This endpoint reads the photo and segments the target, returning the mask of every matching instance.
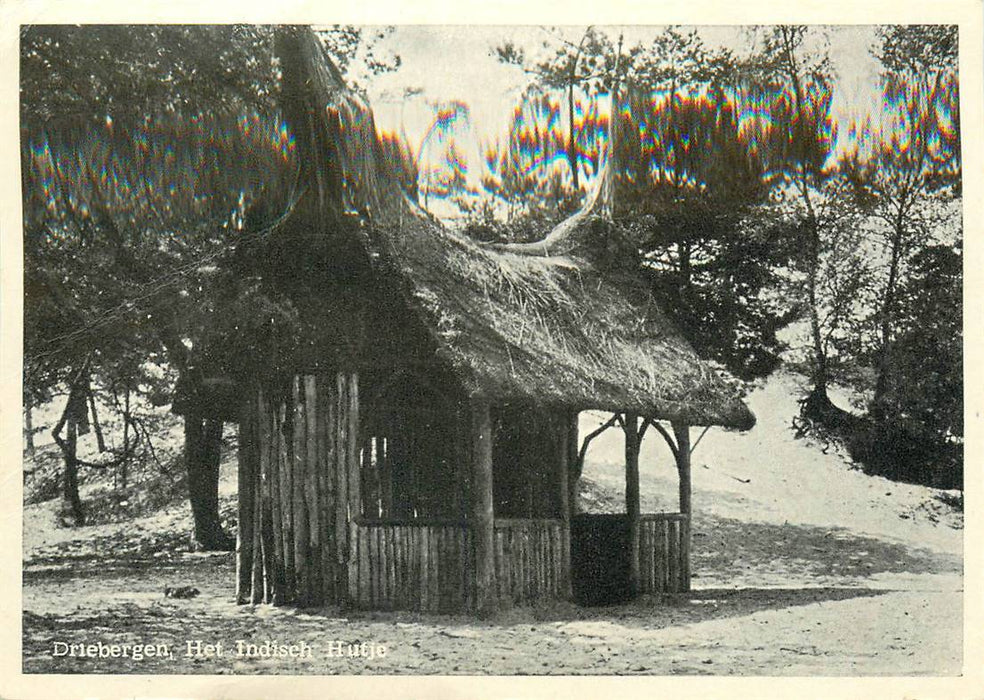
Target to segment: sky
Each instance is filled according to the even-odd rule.
[[[512,110],[529,78],[518,68],[501,64],[491,55],[493,47],[510,40],[535,55],[545,41],[554,41],[552,34],[545,28],[529,26],[475,26],[405,25],[396,27],[381,47],[398,54],[402,62],[400,70],[371,78],[368,90],[379,128],[399,133],[403,129],[412,146],[416,149],[432,120],[434,103],[455,100],[467,103],[471,113],[471,141],[469,163],[477,155],[480,142],[505,133]],[[833,109],[843,137],[851,120],[868,115],[878,104],[878,62],[869,53],[875,42],[874,25],[828,27],[830,55],[836,78]],[[749,44],[744,28],[732,26],[703,26],[697,30],[708,47],[722,46],[740,52]],[[624,27],[626,45],[641,41],[645,43],[661,31],[659,26]],[[565,36],[576,41],[584,31],[584,27],[564,27]],[[403,100],[404,89],[423,88],[423,94]],[[618,28],[610,28],[617,37]]]

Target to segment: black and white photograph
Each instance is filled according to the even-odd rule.
[[[336,22],[327,7],[308,21],[67,21],[37,13],[20,17],[3,65],[18,98],[9,108],[7,186],[17,190],[4,219],[4,333],[8,432],[17,438],[3,477],[11,590],[4,613],[18,691],[3,687],[2,697],[32,697],[32,683],[57,677],[58,697],[116,697],[151,692],[86,685],[88,677],[154,677],[160,697],[260,697],[250,685],[169,685],[190,676],[307,677],[329,695],[341,680],[391,677],[385,694],[401,697],[427,676],[448,681],[419,697],[543,697],[483,686],[481,679],[608,682],[740,677],[914,679],[925,686],[869,686],[871,697],[969,697],[966,682],[984,667],[972,591],[981,557],[965,534],[965,453],[980,415],[965,388],[974,315],[963,225],[980,230],[981,6],[951,1],[934,18],[903,22],[871,13],[862,21],[738,22],[692,12],[688,22],[626,21],[624,12],[534,22],[503,11],[496,22]],[[806,684],[800,697],[858,697],[862,691]],[[277,684],[263,697],[302,696]],[[972,505],[981,477],[968,471]]]

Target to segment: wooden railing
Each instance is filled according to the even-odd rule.
[[[433,612],[451,612],[470,609],[474,596],[471,532],[464,523],[446,522],[432,522],[397,524],[383,521],[357,521],[354,526],[353,545],[349,566],[350,595],[359,607],[375,609],[403,609]]]
[[[456,612],[473,609],[475,597],[472,534],[466,523],[457,521],[424,520],[412,522],[359,519],[353,525],[353,547],[349,563],[349,594],[359,607],[375,609],[400,609],[430,612]],[[521,604],[550,599],[571,599],[570,529],[561,520],[496,519],[494,533],[496,589],[500,601]],[[689,590],[689,518],[680,513],[644,514],[640,521],[640,582],[642,593],[674,593]]]
[[[405,609],[432,612],[456,612],[473,608],[475,592],[472,534],[465,523],[453,521],[422,521],[410,522],[358,519],[353,527],[353,550],[350,557],[349,580],[350,595],[359,607],[378,609]],[[569,531],[560,520],[499,520],[495,521],[495,551],[496,591],[500,600],[521,604],[547,598],[568,598],[570,589]]]
[[[690,587],[690,522],[688,516],[680,513],[643,514],[640,519],[640,583],[642,593],[675,593],[688,591]]]
[[[507,600],[516,603],[526,603],[544,599],[568,599],[570,595],[570,533],[563,521],[546,519],[528,520],[514,520],[496,519],[495,524],[495,563],[498,595],[500,600]]]

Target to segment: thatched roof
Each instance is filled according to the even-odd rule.
[[[693,425],[719,425],[747,429],[755,419],[729,386],[700,358],[672,322],[662,313],[637,272],[605,265],[591,258],[592,238],[611,234],[598,214],[605,211],[607,182],[603,176],[585,209],[555,229],[539,244],[493,248],[480,245],[440,225],[403,196],[381,159],[371,111],[336,81],[334,72],[321,70],[302,80],[327,107],[332,130],[329,171],[351,186],[345,188],[345,209],[360,219],[360,234],[379,273],[400,279],[403,300],[432,337],[440,360],[446,362],[468,393],[499,401],[526,401],[574,408],[637,412],[646,416],[683,421]]]
[[[630,411],[663,419],[681,420],[691,424],[750,428],[755,419],[730,388],[697,355],[640,282],[628,275],[600,271],[587,261],[568,257],[536,257],[487,249],[434,225],[379,229],[370,237],[381,261],[393,266],[407,282],[408,304],[417,311],[438,345],[440,357],[446,360],[469,392],[499,400],[524,400],[579,408]]]

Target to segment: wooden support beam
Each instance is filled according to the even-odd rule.
[[[690,564],[692,503],[691,498],[692,487],[691,480],[691,451],[689,425],[683,423],[673,422],[673,428],[678,448],[676,455],[679,478],[679,502],[680,512],[687,517],[681,525],[680,539],[681,583],[681,590],[690,590]]]
[[[558,444],[557,474],[556,485],[559,499],[558,504],[559,517],[562,523],[561,531],[557,533],[553,543],[554,549],[554,566],[558,577],[554,587],[562,600],[571,598],[569,537],[565,537],[564,532],[569,533],[571,516],[570,495],[568,482],[571,454],[570,433],[573,425],[568,414],[564,413],[557,418],[555,428]],[[576,449],[576,439],[573,447]],[[576,421],[573,426],[576,430]]]
[[[569,500],[570,496],[568,483],[569,473],[569,441],[568,436],[570,429],[570,422],[564,414],[552,424],[557,442],[556,476],[555,481],[557,492],[557,515],[564,523],[569,523],[571,514]]]
[[[257,395],[250,392],[249,398],[242,403],[239,427],[238,469],[238,515],[236,559],[237,577],[237,587],[236,598],[239,605],[250,601],[252,584],[253,540],[254,482],[255,478],[252,463],[258,447],[256,443]]]
[[[471,497],[471,526],[473,538],[475,559],[475,600],[477,612],[484,615],[493,613],[497,606],[495,581],[492,447],[492,423],[489,404],[485,401],[479,400],[472,404],[471,414],[472,464]]]
[[[578,509],[579,481],[583,467],[579,462],[579,445],[578,422],[579,414],[576,410],[570,412],[568,419],[567,444],[567,465],[569,473],[567,478],[568,496],[567,500],[570,517],[576,514]]]
[[[640,576],[639,540],[641,507],[640,502],[639,457],[641,441],[637,414],[628,413],[624,415],[623,426],[623,432],[625,436],[625,487],[626,509],[629,533],[629,581],[633,596],[641,591]]]
[[[689,426],[683,423],[673,422],[673,429],[678,449],[675,454],[679,478],[679,511],[689,517],[691,513],[691,456]]]

